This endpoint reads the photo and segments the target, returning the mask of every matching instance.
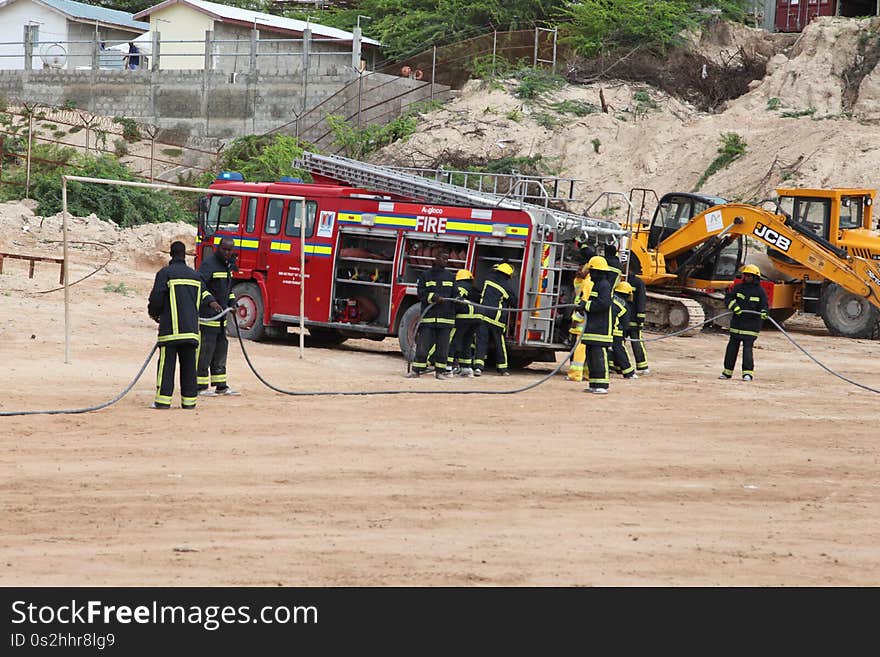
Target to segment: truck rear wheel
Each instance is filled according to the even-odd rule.
[[[852,338],[878,338],[878,323],[880,323],[880,314],[877,309],[873,307],[867,299],[853,294],[836,284],[832,283],[827,286],[822,295],[820,302],[820,314],[826,326],[832,334]]]
[[[417,330],[421,315],[421,304],[416,303],[406,310],[400,321],[398,333],[398,338],[401,351],[405,358],[411,362],[415,356]]]
[[[259,287],[255,283],[245,282],[234,285],[233,290],[238,307],[234,315],[242,338],[257,341],[261,340],[266,337],[266,331],[263,322],[264,306]],[[235,327],[229,322],[227,326],[228,335],[236,336]]]

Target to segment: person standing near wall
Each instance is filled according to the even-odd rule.
[[[129,42],[128,46],[129,46],[128,54],[125,58],[125,69],[136,69],[140,68],[141,58],[139,49],[133,42]]]

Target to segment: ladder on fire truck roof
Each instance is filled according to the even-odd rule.
[[[431,203],[533,211],[546,214],[555,220],[555,229],[558,236],[572,236],[578,238],[585,236],[622,236],[628,232],[615,222],[591,218],[580,215],[485,192],[479,192],[452,184],[429,180],[423,177],[339,156],[323,155],[306,151],[293,165],[323,176],[355,185],[408,197],[423,199]]]

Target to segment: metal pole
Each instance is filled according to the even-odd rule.
[[[435,81],[436,71],[437,48],[435,44],[433,47],[432,62],[431,83],[430,92],[430,97],[433,102],[435,93],[434,79]]]
[[[496,58],[497,46],[497,29],[493,33],[492,59],[492,76],[494,79],[495,73]]]
[[[68,214],[67,187],[67,177],[62,174],[62,224],[63,246],[64,298],[65,351],[65,364],[70,364],[70,329],[69,306],[69,271],[68,248],[67,218]]]
[[[157,133],[150,134],[150,183],[154,182],[154,158],[155,140],[155,136]]]
[[[33,110],[35,109],[36,105],[31,106],[25,105],[25,107],[28,111],[28,141],[27,148],[26,171],[26,191],[25,198],[29,199],[29,190],[31,166],[32,135],[33,133]]]
[[[359,71],[358,86],[358,96],[357,119],[357,128],[360,129],[361,125],[362,96],[362,87],[363,73]]]
[[[539,28],[535,28],[534,48],[533,63],[533,67],[537,67],[538,59],[538,32]]]
[[[301,275],[300,288],[299,339],[300,359],[304,359],[304,323],[305,307],[304,303],[305,295],[305,282],[306,274],[305,267],[306,263],[305,254],[305,237],[307,221],[307,214],[305,202],[300,202],[302,210],[302,219],[300,227],[300,271]]]
[[[305,113],[307,108],[308,80],[310,65],[311,35],[311,29],[307,29],[302,32],[303,38],[303,51],[302,92],[303,97],[302,106],[302,112]]]

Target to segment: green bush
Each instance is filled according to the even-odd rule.
[[[583,0],[577,3],[571,3],[564,11],[564,15],[570,22],[563,26],[562,42],[569,45],[580,54],[591,57],[620,48],[638,46],[663,50],[678,42],[681,31],[695,23],[691,0]]]
[[[165,192],[150,189],[69,181],[68,186],[68,211],[75,216],[85,216],[92,213],[105,220],[111,220],[124,227],[169,221],[194,221],[194,217],[177,198]],[[78,154],[69,156],[66,166],[61,167],[44,163],[35,172],[32,162],[30,196],[38,202],[37,213],[46,216],[60,212],[62,208],[61,173],[86,177],[133,181],[138,179],[114,157],[106,155],[100,156]],[[20,199],[24,196],[25,167],[18,166],[11,170],[3,171],[10,181],[21,183],[16,185],[3,185],[0,189],[0,200]]]
[[[442,105],[437,101],[430,101],[422,103],[416,103],[408,107],[399,117],[384,125],[370,124],[360,128],[356,127],[339,115],[328,115],[326,119],[334,135],[333,144],[345,151],[346,155],[356,159],[360,159],[382,147],[402,139],[404,140],[414,133],[418,126],[418,115],[438,108]]]
[[[235,139],[224,150],[216,164],[216,171],[204,173],[193,181],[193,186],[208,186],[215,178],[218,171],[235,171],[241,173],[247,181],[275,181],[284,176],[300,177],[306,180],[312,180],[308,172],[293,167],[293,161],[300,157],[306,145],[293,137],[277,134],[269,135],[248,135]]]
[[[468,70],[473,78],[482,80],[488,82],[507,78],[511,76],[515,68],[513,64],[506,58],[491,54],[476,56],[468,63]]]
[[[525,99],[534,99],[546,93],[560,88],[565,85],[565,79],[543,68],[529,68],[531,67],[517,70],[514,75],[520,80],[518,87],[514,92],[515,96]]]
[[[533,120],[540,126],[548,130],[552,130],[561,124],[560,119],[556,116],[547,112],[538,112],[532,115]]]
[[[746,144],[742,137],[736,133],[721,133],[721,145],[718,149],[718,155],[699,179],[693,190],[695,192],[699,191],[706,180],[717,172],[727,167],[733,162],[746,153]]]
[[[782,112],[780,115],[781,118],[797,118],[807,116],[811,116],[815,114],[816,110],[815,108],[808,108],[810,109],[798,110],[793,110]]]
[[[549,107],[556,112],[572,114],[579,117],[586,116],[590,114],[599,112],[600,108],[594,104],[578,100],[566,100],[557,102],[550,103]]]
[[[134,142],[139,141],[143,138],[139,129],[137,122],[133,119],[120,116],[114,116],[113,122],[121,125],[123,130],[122,137],[128,142]]]

